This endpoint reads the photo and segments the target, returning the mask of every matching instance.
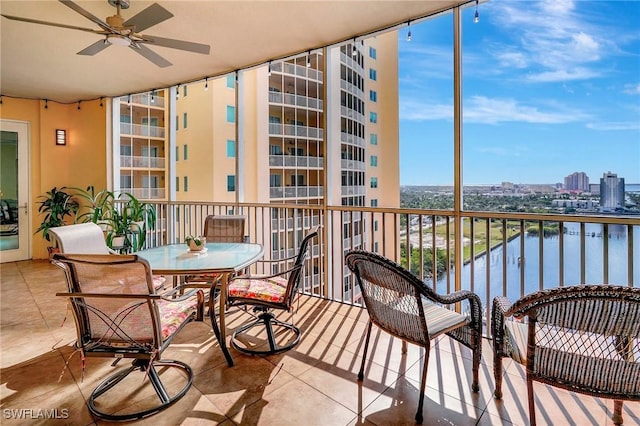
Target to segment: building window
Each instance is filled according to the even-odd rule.
[[[131,189],[132,187],[132,176],[126,175],[121,175],[120,178],[120,188],[123,189]]]
[[[183,159],[186,160],[188,159],[188,148],[186,143],[183,147]]]
[[[282,186],[281,181],[282,183],[282,176],[278,174],[271,174],[270,177],[270,187],[277,188]]]
[[[180,190],[180,178],[176,176],[176,192],[179,192]]]
[[[378,207],[378,200],[376,199],[372,199],[371,202],[371,207]]]
[[[376,254],[377,253],[379,249],[378,244],[378,242],[374,242],[374,246],[373,250]]]
[[[370,122],[373,123],[377,123],[377,113],[373,112],[370,112]]]
[[[378,186],[378,182],[377,177],[371,177],[370,183],[370,187],[373,188],[377,188]]]
[[[185,113],[187,112],[183,113],[183,128],[186,129],[187,127],[187,113]]]
[[[376,81],[377,79],[377,71],[375,69],[371,68],[369,70],[369,76],[371,80]]]
[[[375,220],[374,223],[374,232],[377,231],[378,231],[378,220]]]
[[[370,97],[370,101],[375,102],[377,102],[377,92],[373,90],[370,90],[369,92]],[[186,125],[185,126],[186,128]]]
[[[185,85],[187,84],[183,85],[183,96],[186,97],[187,95],[187,85]]]
[[[230,192],[234,192],[236,189],[236,176],[234,175],[228,175],[227,178],[227,191]]]
[[[183,179],[183,188],[184,192],[187,192],[188,190],[188,176],[184,176]]]
[[[377,156],[372,155],[370,158],[370,165],[373,167],[377,167],[378,163],[377,158]]]
[[[376,59],[377,53],[375,48],[370,46],[369,49],[369,54],[370,58],[375,59]]]
[[[226,118],[228,123],[235,123],[235,107],[233,106],[229,106],[228,104],[227,109],[227,116]]]
[[[176,145],[175,152],[176,161],[179,161],[179,147],[177,146]]]
[[[176,121],[176,130],[179,130],[179,116],[177,116],[175,117]]]
[[[233,74],[228,74],[226,78],[226,84],[228,88],[234,88],[235,86],[235,73],[231,73]]]
[[[370,144],[373,145],[377,145],[378,143],[378,135],[374,133],[370,134]]]
[[[235,157],[236,155],[236,144],[234,140],[227,140],[227,157]]]

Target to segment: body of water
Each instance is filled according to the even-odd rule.
[[[518,299],[523,288],[526,295],[540,289],[539,237],[523,235],[518,237],[507,243],[506,250],[507,257],[506,296],[513,301]],[[474,260],[474,291],[479,295],[486,307],[487,299],[490,304],[494,297],[503,294],[503,249],[502,245],[491,251],[489,258],[485,255]],[[609,257],[608,284],[628,285],[628,257],[627,252],[628,244],[627,225],[609,225],[608,245]],[[603,245],[602,224],[587,224],[585,228],[587,236],[585,240],[586,262],[586,284],[603,284]],[[564,235],[564,285],[580,284],[580,245],[579,224],[565,223],[567,231]],[[543,266],[542,276],[544,289],[558,287],[560,282],[559,271],[559,236],[543,238]],[[635,227],[633,235],[635,251],[633,261],[634,272],[633,281],[635,286],[640,286],[640,227]],[[462,276],[463,288],[470,289],[471,277],[471,262],[463,267]],[[438,292],[447,292],[446,277],[442,277],[437,284]],[[490,267],[490,276],[489,295],[486,291],[486,267]],[[524,237],[524,257],[520,252],[520,239]],[[452,273],[450,278],[452,287],[454,280]],[[521,281],[521,270],[525,273]]]

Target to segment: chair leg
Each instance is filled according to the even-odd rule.
[[[233,348],[245,354],[254,355],[271,355],[283,352],[293,348],[299,343],[301,334],[300,330],[292,324],[281,321],[275,318],[273,314],[267,311],[259,315],[256,320],[242,326],[235,330],[231,338],[231,344]],[[255,326],[264,326],[266,330],[269,346],[269,350],[262,351],[249,349],[240,345],[237,340],[238,335],[242,334]],[[273,329],[274,325],[283,329],[289,330],[295,334],[295,340],[283,346],[278,346]]]
[[[529,408],[530,426],[536,426],[536,422],[535,403],[533,389],[533,381],[527,373],[527,384],[528,402]]]
[[[472,376],[473,374],[472,391],[475,392],[479,392],[479,368],[481,359],[482,347],[482,338],[477,334],[473,340],[473,359]]]
[[[428,368],[430,349],[429,347],[425,347],[425,354],[422,373],[421,379],[420,390],[419,402],[417,411],[415,419],[418,424],[423,424],[423,413],[424,395],[426,384],[426,379]]]
[[[619,400],[614,400],[614,411],[612,419],[615,425],[622,425],[623,423],[622,411],[623,405],[623,401]]]
[[[104,381],[93,391],[88,400],[88,408],[92,414],[101,419],[112,421],[120,421],[135,420],[145,418],[157,413],[168,407],[184,396],[191,386],[193,379],[193,373],[191,368],[186,364],[182,362],[173,360],[162,360],[154,362],[149,366],[150,361],[137,359],[133,361],[131,366],[116,373],[111,376]],[[112,414],[104,412],[97,408],[96,404],[96,400],[107,392],[112,389],[134,370],[139,370],[145,373],[148,369],[148,378],[156,393],[161,403],[147,410],[124,414]],[[172,397],[163,385],[157,372],[156,367],[174,367],[179,369],[187,378],[186,384]]]
[[[358,374],[358,380],[361,381],[364,379],[364,373],[366,358],[372,327],[372,323],[369,319],[366,334],[365,343],[361,365],[361,366],[360,370]]]
[[[494,363],[493,368],[494,372],[495,386],[494,395],[496,399],[502,399],[502,389],[501,391],[502,385],[503,374],[502,367],[502,357],[494,351]]]

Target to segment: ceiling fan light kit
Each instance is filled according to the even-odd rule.
[[[110,5],[116,7],[116,14],[108,17],[103,21],[71,0],[58,0],[63,4],[77,12],[101,28],[93,29],[1,14],[7,19],[82,31],[94,33],[105,37],[76,53],[80,55],[92,56],[112,45],[131,47],[136,52],[159,67],[166,67],[173,64],[146,46],[159,46],[196,53],[208,55],[211,47],[205,44],[141,34],[141,32],[174,16],[173,14],[157,3],[154,3],[134,16],[125,21],[120,13],[122,9],[128,9],[130,5],[129,0],[107,0]]]

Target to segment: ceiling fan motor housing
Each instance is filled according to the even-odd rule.
[[[119,7],[122,9],[128,9],[130,5],[129,0],[108,0],[108,3],[114,7]]]

